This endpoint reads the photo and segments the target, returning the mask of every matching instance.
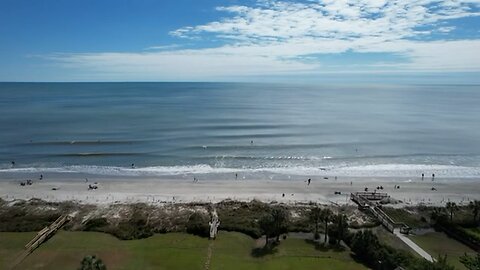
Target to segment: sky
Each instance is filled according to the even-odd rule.
[[[0,0],[0,81],[239,81],[386,82],[397,81],[431,83],[480,83],[480,0],[217,0],[41,0]]]

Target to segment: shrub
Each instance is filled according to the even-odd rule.
[[[217,211],[221,223],[219,229],[227,231],[234,231],[243,233],[257,239],[263,235],[257,221],[262,216],[267,213],[270,206],[264,203],[255,201],[249,202],[240,202],[226,201],[218,204],[217,207]]]
[[[88,220],[85,225],[84,228],[85,231],[104,231],[102,230],[101,229],[109,225],[108,224],[108,222],[106,218],[94,218],[89,220]]]
[[[149,237],[153,235],[154,231],[152,227],[148,224],[148,220],[144,212],[141,207],[134,207],[132,215],[128,220],[120,222],[117,227],[112,228],[111,231],[106,231],[112,234],[117,237],[123,240],[140,239]]]
[[[21,232],[38,231],[49,225],[55,221],[60,215],[57,211],[51,211],[39,213],[30,213],[26,211],[23,207],[16,206],[12,206],[5,209],[0,210],[0,231],[17,232]]]
[[[276,238],[276,242],[279,242],[280,234],[288,232],[289,222],[290,217],[288,211],[281,207],[274,207],[259,220],[259,225],[262,231],[266,236],[266,246],[269,242],[269,238]]]
[[[422,259],[418,259],[406,252],[397,250],[385,245],[381,244],[376,236],[370,230],[366,230],[355,233],[351,236],[347,242],[351,249],[355,254],[357,258],[365,264],[373,269],[394,269],[398,267],[404,267],[404,269],[413,270],[451,270],[454,268],[447,264],[445,258],[439,258],[436,262],[432,263]]]
[[[186,229],[187,233],[193,234],[196,235],[203,237],[208,237],[209,235],[209,227],[208,223],[209,223],[208,217],[205,216],[198,212],[194,212],[189,218],[186,225]]]
[[[107,269],[105,265],[101,259],[96,257],[95,255],[91,255],[93,256],[88,256],[84,257],[79,268],[79,270],[105,270]]]

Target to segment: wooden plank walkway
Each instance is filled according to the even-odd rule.
[[[62,215],[50,225],[46,227],[37,233],[34,238],[25,245],[25,249],[14,261],[11,265],[9,269],[12,269],[19,264],[30,254],[44,242],[56,233],[69,219],[69,215]]]
[[[351,193],[351,200],[358,204],[360,209],[367,210],[380,221],[385,228],[396,236],[402,241],[406,244],[415,252],[425,259],[431,262],[434,260],[430,254],[417,245],[407,237],[403,234],[408,234],[410,230],[410,227],[404,223],[396,222],[391,218],[374,202],[371,200],[381,200],[390,196],[386,193],[358,192],[356,193]]]
[[[387,215],[378,205],[375,201],[382,200],[390,197],[387,193],[365,192],[357,192],[355,193],[351,193],[351,200],[358,204],[360,209],[367,210],[381,222],[385,228],[393,234],[395,229],[399,229],[403,233],[407,233],[410,231],[410,227],[404,223],[396,222]]]

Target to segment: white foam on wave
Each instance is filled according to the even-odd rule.
[[[194,174],[225,173],[229,173],[239,171],[239,169],[227,168],[216,168],[209,165],[178,166],[158,166],[134,168],[125,167],[103,166],[95,166],[79,165],[77,166],[56,167],[46,168],[36,167],[1,169],[0,172],[11,173],[44,173],[48,172],[55,173],[81,173],[102,175],[123,176],[159,175],[171,175]]]
[[[352,166],[348,166],[332,169],[331,173],[337,173],[344,176],[383,176],[388,177],[392,176],[413,177],[418,177],[423,173],[427,178],[434,174],[438,177],[480,177],[480,167],[471,167],[451,165],[437,165],[415,164],[376,164],[374,165]]]
[[[433,173],[438,177],[463,178],[480,178],[480,167],[470,167],[450,165],[399,164],[383,164],[356,166],[333,166],[319,167],[299,166],[277,167],[241,168],[232,168],[200,164],[189,166],[159,166],[132,168],[126,167],[102,166],[72,166],[48,168],[37,167],[0,169],[0,173],[79,173],[118,176],[168,176],[183,175],[243,173],[248,174],[271,174],[294,175],[310,175],[356,177],[419,177],[423,172],[428,179]]]

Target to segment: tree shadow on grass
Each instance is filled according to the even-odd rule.
[[[318,240],[306,239],[305,240],[306,243],[314,246],[316,250],[326,252],[328,251],[341,252],[345,251],[346,249],[343,245],[339,244],[340,245],[332,245],[317,241]]]
[[[251,254],[251,256],[258,258],[264,257],[264,256],[268,255],[272,255],[278,252],[278,249],[276,248],[278,244],[278,243],[273,242],[275,243],[268,243],[270,244],[263,246],[265,247],[259,247],[252,249]]]
[[[365,261],[360,258],[354,253],[350,253],[350,257],[351,257],[353,261],[359,264],[363,265],[368,268],[374,268],[374,266],[365,262]]]

